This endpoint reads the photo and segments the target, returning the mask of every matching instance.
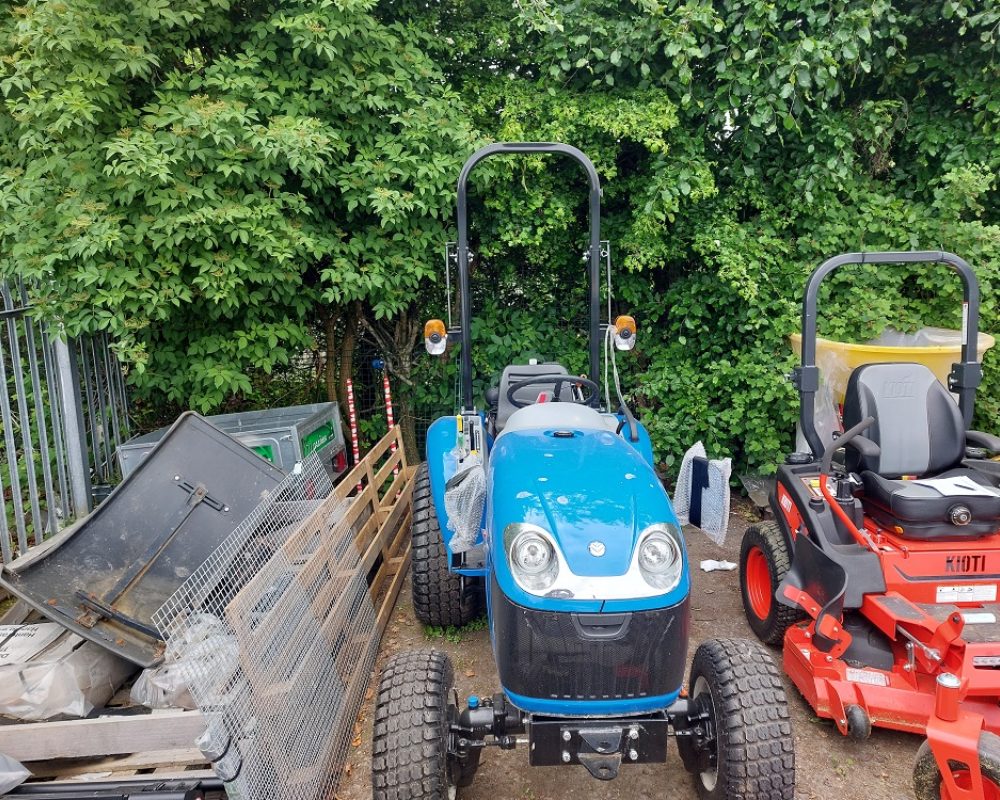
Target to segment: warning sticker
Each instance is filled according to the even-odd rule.
[[[881,672],[869,670],[847,667],[846,672],[847,680],[855,683],[859,683],[876,686],[888,686],[889,682],[888,676]]]
[[[17,664],[25,663],[57,639],[63,632],[62,627],[55,623],[41,623],[37,624],[6,626],[0,626],[0,665]]]
[[[936,603],[989,602],[995,602],[997,598],[997,584],[986,584],[984,585],[941,585],[936,588]]]

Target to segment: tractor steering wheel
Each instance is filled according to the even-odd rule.
[[[521,389],[533,385],[539,384],[553,387],[553,402],[560,402],[559,397],[562,385],[567,383],[584,386],[590,391],[582,400],[576,402],[587,405],[599,394],[600,390],[596,382],[588,378],[563,374],[544,374],[530,377],[510,384],[506,393],[507,400],[516,408],[520,409],[533,404],[533,401],[524,401],[517,399],[514,395]]]

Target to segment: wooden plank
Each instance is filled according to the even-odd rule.
[[[23,600],[18,599],[0,618],[0,625],[18,625],[24,623],[27,619],[32,610]]]
[[[376,629],[380,638],[388,624],[398,596],[409,569],[410,555],[408,551],[400,568],[393,579],[385,596],[382,601],[377,613]]]
[[[65,778],[80,775],[109,772],[118,773],[143,769],[151,769],[177,772],[188,766],[199,766],[208,764],[204,756],[197,748],[185,748],[127,755],[123,757],[79,760],[56,759],[34,763],[28,762],[25,766],[32,772],[33,778]]]
[[[402,451],[398,449],[390,455],[390,456],[375,474],[373,483],[376,490],[380,490],[385,483],[394,468],[399,466],[399,474],[403,473],[402,456]]]
[[[196,739],[205,730],[205,723],[200,713],[193,711],[164,711],[146,715],[101,717],[94,719],[29,723],[0,726],[0,752],[23,762],[63,758],[80,758],[190,748]]]

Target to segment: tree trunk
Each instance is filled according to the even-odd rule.
[[[341,415],[345,422],[344,429],[349,432],[349,424],[347,392],[347,380],[353,376],[353,360],[356,345],[361,314],[361,301],[356,301],[349,307],[345,320],[345,324],[340,346],[338,377],[338,389]]]
[[[327,400],[332,402],[338,400],[337,381],[337,368],[338,356],[336,346],[336,326],[339,315],[326,308],[323,318],[325,337],[325,351],[324,376]]]

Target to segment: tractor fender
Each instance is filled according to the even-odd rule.
[[[437,418],[429,427],[426,439],[426,456],[429,477],[435,510],[446,548],[450,558],[452,554],[450,542],[452,532],[449,526],[444,498],[446,482],[455,475],[458,465],[455,453],[457,434],[457,423],[455,415]],[[475,544],[482,544],[481,534]]]

